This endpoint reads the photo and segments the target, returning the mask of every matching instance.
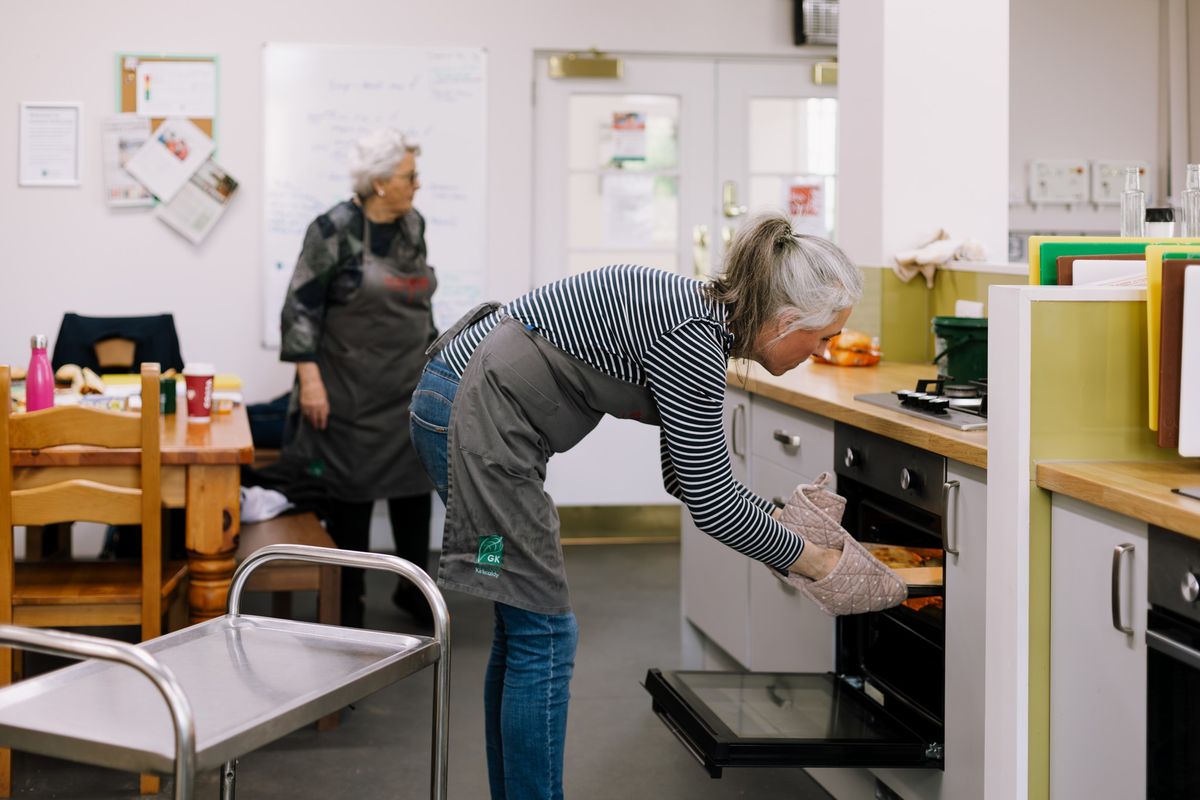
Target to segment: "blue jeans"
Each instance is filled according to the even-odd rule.
[[[544,615],[498,602],[494,604],[495,623],[493,644],[486,672],[484,690],[486,747],[491,800],[562,800],[562,779],[569,687],[579,635],[574,614]],[[448,427],[459,380],[444,362],[437,358],[428,363],[413,395],[409,413],[413,445],[444,502],[447,498]]]

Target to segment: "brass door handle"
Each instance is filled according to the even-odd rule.
[[[725,181],[723,185],[722,195],[723,201],[722,207],[725,218],[735,218],[743,215],[747,213],[747,207],[743,205],[739,205],[737,201],[737,189],[735,181]]]
[[[693,275],[698,278],[707,277],[710,271],[709,244],[709,235],[708,226],[704,224],[698,224],[693,227]]]

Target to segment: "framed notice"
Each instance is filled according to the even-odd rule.
[[[45,186],[72,187],[80,185],[82,152],[82,104],[77,102],[20,102],[18,184],[22,186]]]

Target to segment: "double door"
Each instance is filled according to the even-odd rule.
[[[835,237],[837,89],[814,82],[814,58],[741,60],[641,55],[623,58],[623,77],[614,80],[549,78],[548,55],[537,59],[535,85],[534,286],[611,264],[638,264],[703,278],[717,273],[732,234],[756,211],[775,209],[790,215],[796,230]],[[641,504],[663,502],[656,429],[606,417],[598,433],[555,460],[547,488],[560,504]],[[620,472],[611,469],[613,452],[623,454]]]

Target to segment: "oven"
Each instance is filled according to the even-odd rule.
[[[1149,608],[1147,626],[1147,799],[1152,800],[1180,800],[1200,797],[1200,689],[1200,541],[1152,526],[1149,531]]]
[[[944,583],[926,579],[920,588],[912,587],[906,604],[882,612],[839,618],[836,625],[835,672],[823,674],[649,670],[645,685],[658,716],[714,778],[731,767],[902,767],[944,769],[945,649]],[[838,492],[848,500],[842,524],[858,541],[880,543],[921,555],[925,564],[939,564],[944,557],[943,526],[948,496],[954,489],[945,458],[838,422],[834,432]],[[923,569],[925,575],[946,570]]]

